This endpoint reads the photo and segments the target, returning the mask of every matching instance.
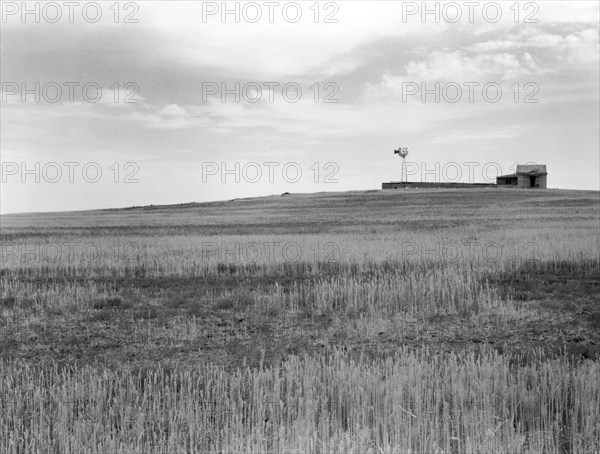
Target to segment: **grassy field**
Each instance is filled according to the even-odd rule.
[[[69,213],[13,215],[1,217],[0,382],[0,452],[143,452],[454,453],[600,453],[600,201],[598,192],[552,190],[434,189],[300,194],[218,202]]]

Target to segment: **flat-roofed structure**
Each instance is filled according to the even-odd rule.
[[[516,172],[512,174],[503,175],[496,177],[496,183],[498,187],[532,188],[547,189],[547,176],[546,165],[517,165]]]
[[[382,182],[382,189],[406,189],[413,188],[418,189],[441,188],[495,188],[497,184],[491,183],[471,183],[437,182]]]
[[[496,177],[496,183],[473,183],[451,182],[386,182],[382,183],[382,189],[404,189],[415,188],[419,189],[430,188],[529,188],[547,189],[547,176],[546,165],[517,165],[515,173]]]

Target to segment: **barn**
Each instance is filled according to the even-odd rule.
[[[498,176],[496,180],[497,187],[535,188],[547,189],[547,178],[546,165],[517,165],[516,169],[516,173]]]

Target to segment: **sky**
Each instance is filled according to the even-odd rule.
[[[379,2],[373,1],[301,2],[78,2],[2,2],[0,58],[1,64],[0,147],[2,171],[0,213],[63,211],[223,200],[286,193],[379,189],[382,183],[401,179],[401,159],[392,152],[399,147],[408,148],[406,167],[408,181],[494,182],[496,175],[512,173],[517,163],[546,164],[550,188],[600,190],[599,97],[599,2]]]

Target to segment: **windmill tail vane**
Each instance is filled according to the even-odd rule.
[[[397,154],[404,159],[408,154],[409,152],[408,148],[404,147],[398,147],[398,148],[394,150],[394,154]]]

